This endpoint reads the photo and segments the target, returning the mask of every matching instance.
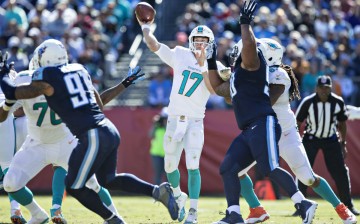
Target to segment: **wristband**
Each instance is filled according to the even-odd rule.
[[[143,24],[142,26],[141,24],[141,29],[144,30],[145,29],[149,29],[150,31],[151,26],[148,24]]]
[[[204,65],[199,67],[201,68],[200,69],[201,73],[208,72],[208,68]]]

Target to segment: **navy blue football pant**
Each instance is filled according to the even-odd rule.
[[[240,187],[238,176],[237,176],[239,172],[247,167],[256,159],[258,169],[264,176],[268,176],[285,189],[290,196],[297,192],[297,188],[290,174],[279,167],[279,155],[278,144],[281,134],[281,128],[275,117],[271,116],[263,117],[252,123],[246,128],[242,132],[238,137],[236,137],[230,146],[220,167],[220,172],[223,180],[226,198],[228,203],[228,207],[232,205],[239,205]]]
[[[108,119],[104,119],[97,127],[77,136],[79,139],[79,143],[70,156],[68,173],[65,180],[66,188],[67,192],[77,199],[82,204],[89,209],[99,215],[104,219],[107,219],[112,216],[112,212],[105,207],[97,193],[84,186],[85,184],[90,177],[95,173],[99,183],[102,186],[112,190],[121,190],[134,193],[140,193],[151,196],[154,186],[139,179],[131,174],[116,174],[117,152],[120,142],[120,136],[115,126]]]

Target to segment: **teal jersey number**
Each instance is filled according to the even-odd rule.
[[[190,79],[196,79],[195,83],[192,85],[190,89],[186,92],[185,96],[190,97],[197,88],[202,81],[203,80],[203,76],[201,74],[193,72],[192,71],[191,75],[189,70],[184,70],[182,74],[184,77],[182,82],[178,93],[181,95],[184,93],[184,90],[190,75]]]
[[[41,127],[42,124],[47,110],[48,108],[48,104],[45,102],[38,102],[40,103],[35,103],[33,106],[33,110],[37,110],[41,109],[37,122],[37,126]],[[62,123],[62,120],[56,118],[56,113],[52,110],[50,108],[50,120],[52,125],[58,125]]]

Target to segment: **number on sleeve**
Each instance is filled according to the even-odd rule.
[[[190,89],[186,92],[185,96],[190,97],[200,84],[202,82],[203,78],[203,76],[202,75],[198,73],[192,72],[191,75],[189,70],[184,70],[184,72],[182,74],[184,77],[182,82],[178,93],[181,95],[184,93],[184,90],[188,80],[190,74],[190,79],[196,79],[195,83],[192,85]]]

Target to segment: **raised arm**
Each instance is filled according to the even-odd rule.
[[[205,84],[207,88],[211,94],[214,94],[215,92],[210,82],[209,78],[208,69],[205,63],[206,57],[205,50],[204,46],[201,46],[201,53],[195,52],[195,58],[196,58],[199,65],[201,69],[201,72],[203,76]]]
[[[146,74],[142,73],[139,72],[141,72],[141,68],[138,66],[137,66],[133,69],[129,68],[128,74],[127,75],[122,81],[122,82],[114,86],[107,89],[100,94],[100,97],[103,105],[105,105],[117,96],[121,94],[126,88],[135,83],[135,81],[144,76]]]
[[[155,52],[159,50],[160,46],[160,44],[157,39],[153,34],[150,29],[150,24],[151,26],[152,22],[146,23],[144,23],[138,20],[139,23],[141,27],[143,34],[144,38],[149,49],[153,52]]]
[[[254,71],[258,69],[260,66],[260,60],[258,56],[257,47],[255,38],[254,34],[250,25],[251,21],[254,19],[254,15],[253,15],[256,8],[257,2],[256,4],[255,0],[250,0],[247,5],[246,1],[242,7],[240,15],[240,20],[241,32],[243,47],[241,54],[241,60],[242,58],[241,67],[243,68],[250,71]]]

